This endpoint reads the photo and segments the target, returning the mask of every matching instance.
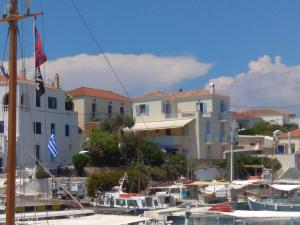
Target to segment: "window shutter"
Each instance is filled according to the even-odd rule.
[[[139,105],[136,105],[136,115],[139,115],[140,113],[139,109]]]
[[[145,104],[145,114],[148,115],[149,115],[149,105],[147,104]]]

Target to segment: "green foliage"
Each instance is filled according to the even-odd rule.
[[[140,191],[145,189],[147,186],[149,178],[149,175],[147,169],[143,163],[141,162],[135,162],[130,165],[127,170],[128,178],[128,188],[129,192],[135,192],[139,193]]]
[[[120,163],[121,154],[118,147],[118,136],[113,133],[106,132],[102,131],[99,129],[94,129],[90,135],[89,139],[83,146],[85,150],[89,151],[91,162],[92,165],[97,166],[118,166]]]
[[[164,162],[164,157],[165,153],[154,143],[150,141],[143,139],[142,139],[141,143],[140,141],[139,149],[142,153],[144,162],[146,165],[157,166],[161,166]]]
[[[244,167],[246,165],[262,165],[266,168],[270,169],[274,168],[275,172],[281,168],[281,163],[276,159],[272,159],[267,157],[263,157],[243,156],[238,156],[240,157],[235,157],[234,162],[234,170],[235,178],[246,179],[249,175],[247,171],[252,170]],[[230,162],[230,159],[225,159],[218,162],[218,166],[223,169],[227,170],[224,178],[229,178],[229,172],[228,170]]]
[[[124,172],[125,171],[119,170],[121,171],[115,171],[96,173],[92,174],[87,180],[86,185],[88,196],[92,197],[93,196],[95,195],[95,189],[97,188],[106,191],[110,190],[115,186],[117,186],[120,179],[123,176]]]
[[[154,142],[138,137],[131,135],[124,135],[122,138],[121,147],[120,152],[121,150],[122,158],[126,165],[128,165],[132,162],[139,159],[144,161],[143,162],[147,165],[156,166],[161,166],[164,162],[164,153]]]
[[[75,154],[77,155],[73,155],[72,159],[73,165],[74,165],[78,175],[81,176],[85,175],[84,174],[84,167],[88,164],[90,159],[88,155],[86,154]]]
[[[166,154],[165,162],[166,163],[162,165],[162,168],[166,171],[168,180],[172,180],[176,179],[182,175],[184,175],[186,174],[187,162],[186,158],[182,155],[178,154]]]
[[[66,92],[65,93],[65,110],[69,111],[73,111],[74,109],[73,97],[69,94]]]
[[[110,132],[119,133],[120,129],[127,127],[131,128],[134,124],[135,122],[133,118],[126,115],[121,115],[119,114],[115,116],[114,117],[105,119],[102,124],[101,127],[102,130],[108,132]]]
[[[42,166],[37,166],[36,175],[36,179],[40,179],[49,178],[50,176],[44,169]]]
[[[277,130],[279,130],[285,133],[296,129],[298,128],[298,125],[296,124],[287,124],[283,125],[271,124],[269,122],[263,121],[256,123],[253,127],[240,131],[239,134],[244,135],[256,135],[254,134],[260,135],[264,135],[273,136],[273,132]]]

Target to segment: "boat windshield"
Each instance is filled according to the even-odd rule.
[[[153,207],[152,198],[151,197],[147,197],[146,199],[145,197],[146,202],[146,206],[149,207]]]
[[[127,201],[127,205],[130,207],[137,207],[137,201],[135,200],[128,199]]]

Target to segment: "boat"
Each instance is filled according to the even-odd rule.
[[[143,214],[144,211],[160,209],[164,207],[159,198],[155,196],[150,196],[137,193],[128,193],[123,191],[123,185],[128,176],[126,172],[120,181],[120,185],[113,188],[111,192],[99,192],[98,195],[97,202],[93,204],[101,213],[101,208],[111,209],[112,212],[116,213],[116,208],[125,211],[130,214],[130,213],[137,214]],[[105,210],[106,214],[110,210]]]
[[[285,211],[300,212],[300,185],[278,184],[270,184],[270,187],[273,188],[274,192],[270,196],[266,197],[250,196],[247,198],[248,204],[250,209],[256,211],[266,210],[271,211]]]

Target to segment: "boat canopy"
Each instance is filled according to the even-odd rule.
[[[277,190],[284,191],[291,191],[296,189],[300,189],[300,185],[296,185],[284,184],[270,184],[271,187]]]

